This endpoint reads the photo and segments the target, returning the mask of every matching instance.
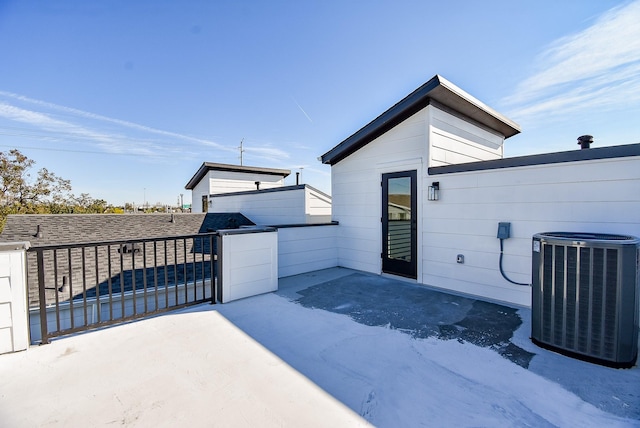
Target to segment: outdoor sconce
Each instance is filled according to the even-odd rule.
[[[428,187],[428,200],[431,201],[435,201],[439,200],[439,193],[440,189],[439,186],[439,182],[432,182],[432,185]]]

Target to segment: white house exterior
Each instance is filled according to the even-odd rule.
[[[331,197],[316,189],[305,184],[268,189],[216,194],[211,195],[211,208],[217,212],[239,212],[251,219],[254,223],[264,225],[303,224],[310,224],[327,223],[331,221]]]
[[[290,174],[290,170],[235,165],[205,162],[188,182],[185,188],[192,191],[192,212],[196,213],[209,212],[216,212],[216,208],[210,205],[210,196],[216,194],[283,187],[285,178]]]
[[[322,162],[332,166],[332,218],[339,223],[337,234],[338,265],[370,272],[404,276],[422,284],[528,307],[531,301],[531,287],[512,284],[501,275],[499,267],[500,243],[496,234],[499,222],[511,222],[511,238],[504,241],[504,271],[511,280],[529,285],[531,278],[531,242],[533,233],[554,231],[613,233],[640,236],[640,145],[609,147],[503,159],[503,141],[519,132],[519,126],[439,76],[430,80],[363,128],[322,156]],[[399,211],[412,212],[411,220],[402,220],[396,217]],[[429,200],[430,188],[439,188],[439,200]]]

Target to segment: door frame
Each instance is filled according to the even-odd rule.
[[[414,279],[417,279],[418,267],[418,222],[419,218],[418,207],[418,169],[407,170],[382,173],[381,180],[381,192],[382,196],[381,217],[381,272],[383,273],[401,276]],[[410,257],[408,262],[403,260],[389,258],[388,255],[389,244],[388,239],[389,226],[388,209],[388,185],[389,179],[399,178],[410,177]]]

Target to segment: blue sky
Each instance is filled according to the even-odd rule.
[[[330,193],[330,168],[316,159],[437,73],[522,126],[522,133],[505,141],[506,156],[578,149],[577,136],[594,134],[596,147],[640,143],[640,1],[583,0],[493,1],[254,1],[27,1],[0,0],[0,152],[16,147],[42,167],[70,180],[75,194],[86,193],[114,204],[176,203],[182,192],[187,203],[192,195],[183,188],[203,161],[239,164],[239,141],[244,140],[243,165],[292,169],[288,184],[294,184],[296,171],[302,171],[302,181]]]

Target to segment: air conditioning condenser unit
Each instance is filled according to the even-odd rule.
[[[537,345],[575,357],[614,367],[631,367],[636,362],[638,351],[639,286],[640,240],[634,236],[563,232],[534,234],[532,253],[532,339]]]

